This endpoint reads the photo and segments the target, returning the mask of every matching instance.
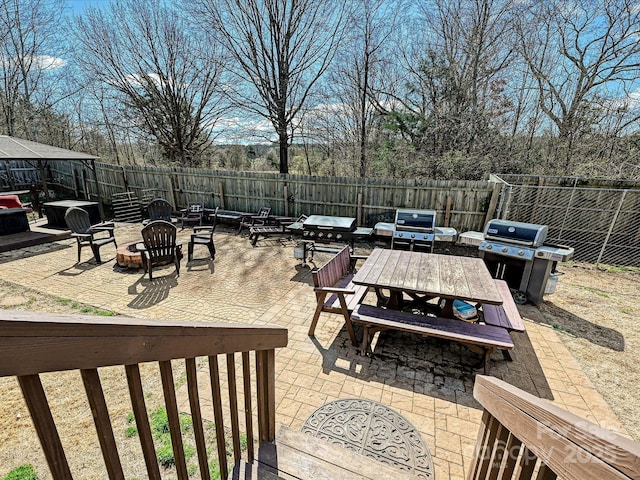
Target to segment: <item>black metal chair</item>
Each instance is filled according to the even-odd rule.
[[[141,230],[144,246],[144,250],[141,252],[144,271],[149,273],[149,279],[153,281],[153,276],[152,272],[154,267],[165,265],[174,262],[178,277],[180,273],[180,261],[182,257],[181,243],[177,242],[177,230],[176,226],[169,222],[162,220],[152,221]]]
[[[216,251],[213,239],[213,235],[217,222],[217,214],[218,208],[216,208],[214,213],[211,217],[212,219],[212,226],[194,226],[194,232],[191,236],[188,246],[188,261],[191,261],[193,257],[194,245],[205,245],[208,247],[211,259],[214,260]]]
[[[185,224],[202,225],[203,217],[205,212],[205,208],[203,202],[191,202],[186,209],[182,212],[181,223],[181,228],[184,229]]]
[[[170,203],[164,199],[160,198],[156,198],[151,200],[147,206],[148,216],[149,214],[149,219],[144,220],[143,223],[145,225],[153,221],[159,220],[163,220],[168,222],[172,222],[172,207]]]
[[[88,212],[78,207],[69,207],[65,213],[65,221],[69,229],[72,231],[71,236],[75,238],[77,242],[78,252],[78,263],[80,263],[81,257],[81,249],[86,246],[90,247],[98,264],[102,263],[100,255],[100,247],[109,243],[113,243],[117,249],[117,245],[114,233],[114,223],[103,223],[91,225]],[[106,233],[107,236],[97,236],[101,233]]]

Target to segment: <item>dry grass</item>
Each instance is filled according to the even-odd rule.
[[[640,396],[640,332],[637,327],[637,318],[640,313],[640,293],[637,286],[640,273],[636,271],[609,271],[582,264],[561,265],[563,273],[556,294],[548,296],[540,309],[547,323],[553,326],[591,380],[610,405],[632,437],[640,441],[640,417],[636,401]],[[100,460],[101,456],[79,374],[75,372],[42,375],[43,381],[66,448],[74,452],[70,459],[74,471],[83,471],[83,478],[104,478]],[[14,378],[0,378],[0,478],[13,468],[25,463],[33,463],[41,478],[50,478],[47,466],[17,383]],[[126,478],[146,478],[143,466],[132,461],[141,457],[139,442],[125,436],[127,414],[131,411],[123,368],[101,368],[101,377],[107,397],[119,448],[122,455]],[[49,296],[0,280],[0,308],[59,313],[100,312],[72,301]],[[160,380],[156,365],[142,365],[142,372],[149,411],[162,404]],[[184,371],[179,361],[175,364],[175,379]]]
[[[79,371],[41,374],[42,381],[57,426],[66,451],[74,454],[67,456],[72,471],[82,471],[82,478],[103,479],[106,472],[101,462],[102,457],[91,414]],[[39,447],[37,436],[15,377],[0,378],[0,479],[14,468],[27,463],[33,464],[39,479],[51,478],[44,455]],[[128,426],[127,417],[132,412],[124,367],[106,367],[99,371],[112,422],[117,444],[126,478],[147,478],[146,468],[140,461],[143,455],[137,437],[129,438],[124,434]],[[66,299],[50,296],[0,280],[0,308],[39,312],[105,314],[110,313]],[[160,376],[157,364],[140,364],[147,411],[151,412],[164,405]],[[178,384],[184,379],[184,362],[176,360],[173,364],[174,378]]]

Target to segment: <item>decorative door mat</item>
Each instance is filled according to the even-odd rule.
[[[302,427],[302,431],[333,444],[389,465],[411,474],[417,479],[434,479],[432,459],[429,451],[420,434],[411,423],[399,414],[384,405],[370,400],[354,399],[340,399],[326,404],[318,409],[307,419]]]

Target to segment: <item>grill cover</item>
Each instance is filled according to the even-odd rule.
[[[496,219],[488,221],[484,231],[484,236],[485,240],[493,240],[502,241],[506,243],[512,243],[536,247],[543,245],[548,232],[548,227],[544,225],[533,224]]]
[[[311,215],[303,222],[303,230],[324,230],[338,232],[353,232],[356,228],[356,219],[348,217],[329,216],[315,215]]]
[[[434,210],[397,209],[396,213],[395,222],[395,230],[416,231],[433,231],[435,225],[436,211]]]

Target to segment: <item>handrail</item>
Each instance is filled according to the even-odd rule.
[[[207,455],[197,383],[196,357],[208,357],[218,450],[218,462],[224,479],[228,475],[218,355],[226,356],[229,407],[234,461],[240,461],[239,401],[243,401],[249,461],[253,460],[253,432],[250,352],[255,351],[256,390],[259,440],[273,441],[275,433],[275,349],[287,346],[287,330],[280,327],[138,319],[119,317],[72,316],[57,314],[10,311],[0,311],[0,377],[16,375],[54,480],[72,478],[66,456],[39,375],[46,372],[80,370],[96,428],[109,479],[124,479],[111,423],[97,368],[124,365],[134,415],[149,479],[161,479],[147,412],[138,363],[158,362],[178,478],[187,479],[188,475],[182,441],[171,360],[185,359],[187,387],[193,422],[196,447],[202,478],[209,478]],[[237,391],[235,353],[242,353],[242,394]]]
[[[623,479],[640,478],[640,444],[564,410],[559,407],[495,378],[477,375],[475,381],[474,396],[485,408],[476,446],[474,461],[468,479],[511,479],[513,475],[518,479],[531,478],[534,472],[538,472],[536,478],[541,479],[563,478],[569,480]]]

